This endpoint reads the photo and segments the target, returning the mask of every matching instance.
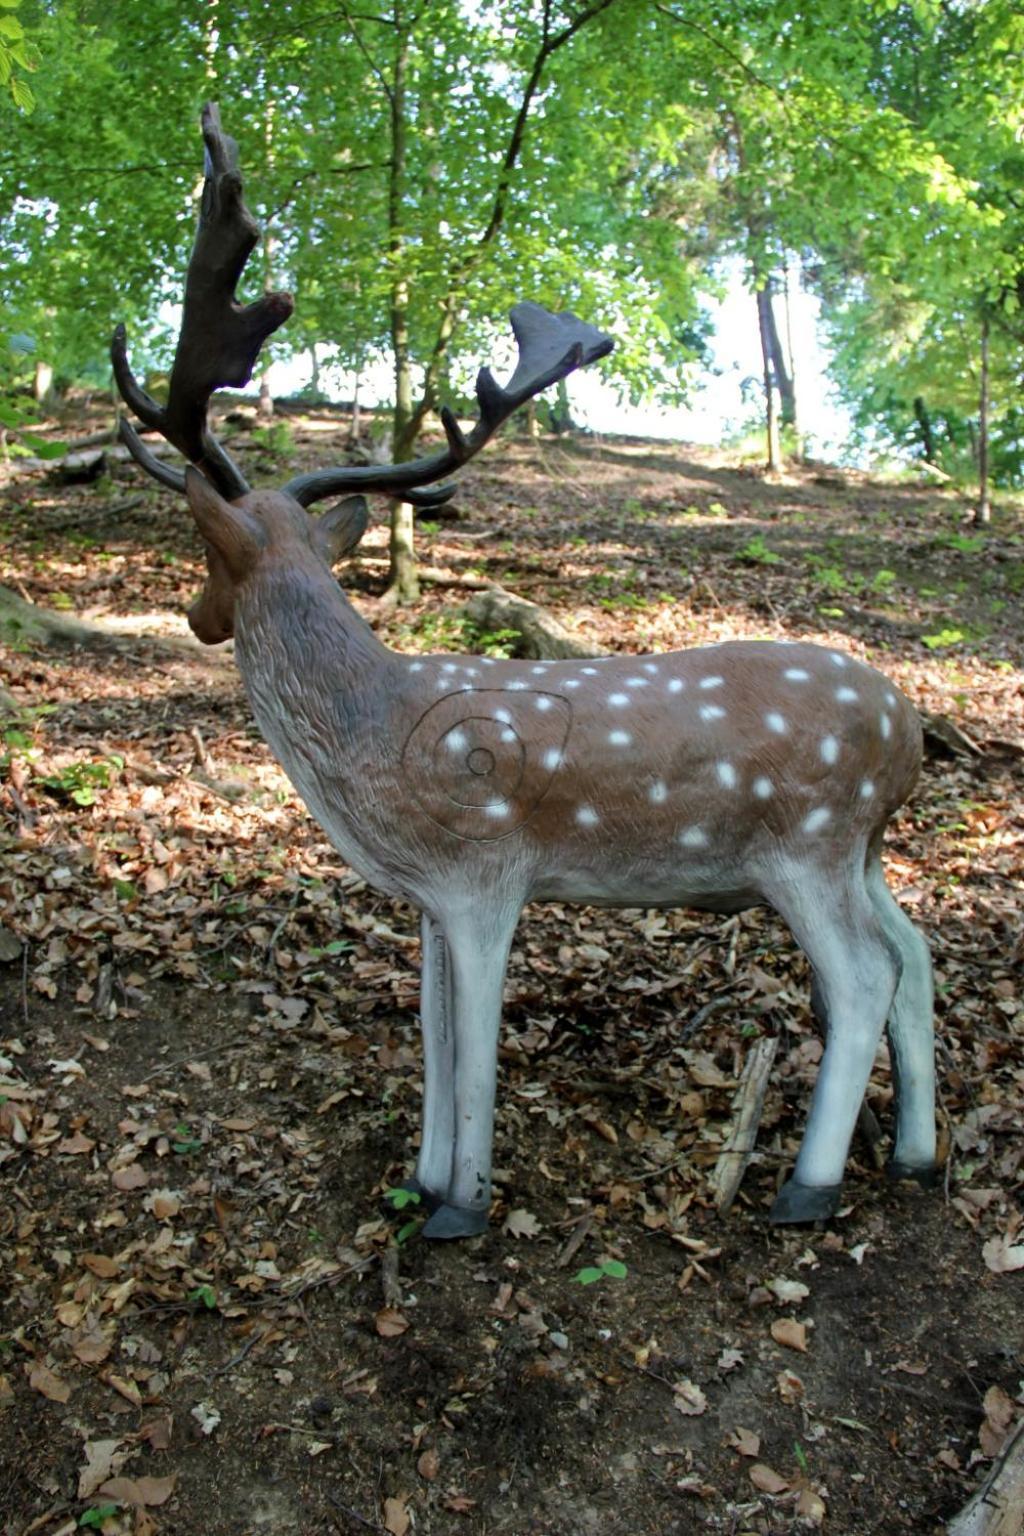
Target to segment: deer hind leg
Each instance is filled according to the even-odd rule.
[[[424,1061],[424,1085],[420,1148],[415,1175],[404,1183],[404,1188],[419,1195],[425,1208],[432,1212],[442,1205],[451,1179],[455,1132],[454,1081],[454,1033],[450,961],[443,929],[431,915],[424,913],[421,918],[422,961],[420,1015]]]
[[[491,1195],[491,1168],[498,1044],[505,968],[519,913],[484,911],[444,917],[443,926],[450,976],[451,1018],[451,1117],[452,1132],[447,1149],[448,1175],[442,1199],[423,1229],[425,1238],[446,1239],[475,1235],[486,1228]],[[436,1154],[438,1168],[441,1164],[441,1142]]]
[[[770,1220],[777,1224],[825,1220],[838,1209],[843,1173],[852,1135],[879,1042],[899,980],[898,952],[876,914],[861,872],[843,869],[833,874],[809,868],[768,897],[790,927],[816,973],[816,990],[827,1021],[826,1045],[798,1158],[793,1174],[774,1202]]]
[[[895,1147],[886,1171],[893,1178],[909,1178],[926,1185],[934,1182],[936,1165],[935,1072],[932,971],[929,950],[924,938],[899,906],[886,883],[880,860],[875,856],[868,859],[867,884],[872,905],[888,939],[901,956],[902,970],[887,1022],[897,1107]]]

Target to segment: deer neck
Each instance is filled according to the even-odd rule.
[[[390,695],[389,675],[396,665],[395,657],[375,636],[345,597],[329,570],[313,558],[278,566],[268,562],[243,585],[235,604],[235,655],[259,728],[311,810],[333,836],[339,818],[354,809],[363,764],[388,751],[384,703]]]

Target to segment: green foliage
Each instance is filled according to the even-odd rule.
[[[385,1193],[385,1198],[397,1212],[412,1207],[421,1205],[421,1197],[418,1192],[400,1187],[388,1189]]]
[[[762,535],[757,533],[736,553],[735,559],[745,564],[768,565],[774,565],[781,562],[782,557],[768,547]]]
[[[573,1278],[576,1283],[585,1286],[593,1285],[605,1279],[624,1280],[628,1273],[627,1265],[618,1260],[609,1259],[602,1261],[600,1265],[581,1268]]]
[[[39,777],[39,782],[56,794],[67,798],[83,808],[95,805],[98,792],[110,787],[114,775],[124,768],[124,759],[118,755],[112,754],[105,759],[70,763],[56,773]]]
[[[278,464],[286,464],[293,454],[295,446],[293,430],[287,420],[276,420],[270,425],[254,428],[251,435],[254,443],[261,451]]]
[[[188,1300],[204,1307],[208,1310],[215,1310],[217,1306],[216,1291],[211,1284],[203,1283],[188,1293]]]
[[[115,1503],[96,1506],[92,1506],[79,1517],[78,1523],[79,1527],[99,1529],[106,1520],[117,1514],[120,1506]]]

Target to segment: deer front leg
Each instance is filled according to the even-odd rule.
[[[478,1234],[486,1228],[491,1195],[491,1168],[498,1043],[505,969],[519,911],[512,913],[463,914],[443,920],[450,980],[453,1058],[452,1091],[453,1136],[448,1147],[450,1172],[443,1200],[424,1226],[425,1238],[449,1239]],[[432,1102],[440,1107],[443,1102],[439,1094]],[[442,1159],[438,1142],[437,1167]]]
[[[455,1136],[454,1083],[454,1027],[451,991],[451,972],[446,938],[440,924],[426,912],[421,917],[422,960],[420,1017],[423,1043],[424,1071],[421,1142],[415,1176],[407,1181],[404,1187],[420,1195],[423,1205],[432,1212],[442,1205],[451,1180]]]

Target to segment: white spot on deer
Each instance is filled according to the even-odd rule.
[[[799,682],[804,682],[810,680],[811,675],[807,670],[797,667],[793,667],[785,670],[784,677],[790,681]]]
[[[507,744],[511,744],[517,741],[517,736],[514,730],[510,728],[505,728],[501,734],[501,741]]]
[[[626,680],[626,686],[630,688],[637,688],[649,686],[647,679],[638,677],[631,677]]]
[[[416,661],[409,664],[409,670],[412,672],[418,672],[423,670],[424,663]]]
[[[716,776],[724,788],[735,788],[737,781],[737,775],[734,765],[727,761],[719,761],[715,766]]]
[[[629,696],[623,693],[610,694],[607,701],[611,706],[618,707],[626,706],[630,703]]]
[[[835,698],[840,702],[856,702],[859,696],[856,690],[848,687],[840,687],[835,692]]]
[[[649,798],[653,804],[658,804],[664,803],[667,798],[668,790],[663,781],[658,780],[651,785],[648,792]]]
[[[724,681],[724,677],[717,675],[702,678],[698,686],[703,690],[708,690],[717,688],[723,685]]]
[[[447,744],[450,751],[455,752],[461,752],[469,746],[468,739],[461,730],[457,729],[449,733],[447,740]]]
[[[493,666],[497,663],[494,658],[486,657],[482,657],[480,660],[482,665],[487,666]]]
[[[509,807],[507,802],[494,802],[484,806],[485,814],[494,819],[501,819],[507,816],[509,811]]]
[[[689,848],[701,848],[706,846],[708,842],[708,835],[700,826],[690,826],[678,834],[678,842],[682,845]]]
[[[458,665],[453,663],[445,663],[442,667],[442,671],[448,673],[455,673],[458,669]]]
[[[543,665],[539,665],[532,668],[531,670],[534,675],[543,675],[546,670],[546,666]]]
[[[830,765],[837,763],[839,753],[839,741],[834,735],[826,735],[819,744],[819,751],[822,761]]]
[[[766,714],[764,718],[767,727],[776,734],[782,735],[786,733],[788,728],[785,718],[778,712],[773,711]]]
[[[822,829],[831,819],[831,811],[826,807],[817,807],[806,816],[802,824],[802,830],[808,834],[812,834]]]
[[[539,695],[535,701],[537,710],[542,711],[548,711],[552,706],[552,701],[547,695]]]
[[[598,675],[596,667],[583,667],[581,671],[585,674],[583,675],[594,676]]]
[[[752,789],[756,798],[764,800],[771,798],[774,792],[774,787],[770,779],[764,776],[760,776],[753,781]]]
[[[464,670],[468,676],[475,677],[479,675],[478,668],[469,666],[464,668]]]
[[[562,685],[566,688],[574,689],[581,686],[579,679],[566,679]]]
[[[435,686],[439,689],[448,689],[450,685],[450,678],[444,675],[439,675],[436,679]]]
[[[888,740],[891,736],[892,730],[892,722],[890,716],[883,711],[880,716],[880,729],[881,735],[884,740]]]
[[[707,721],[711,721],[725,717],[726,711],[722,707],[715,705],[705,705],[700,708],[699,713],[702,720]]]
[[[885,694],[885,703],[890,708],[895,708],[897,704],[897,698],[894,692],[887,690]]]
[[[575,815],[575,819],[578,824],[582,826],[591,827],[598,825],[600,820],[598,814],[594,811],[592,807],[583,805],[577,808]]]
[[[543,758],[544,766],[550,770],[554,770],[560,767],[563,761],[563,755],[560,749],[552,748],[546,751]]]
[[[671,693],[678,693],[684,690],[685,686],[684,680],[677,678],[672,678],[668,684],[668,691]]]
[[[459,685],[461,691],[474,691],[474,685],[470,682],[466,682]]]
[[[608,737],[609,743],[616,746],[628,746],[632,741],[632,737],[629,732],[622,730],[613,730]]]
[[[658,665],[650,662],[648,662],[643,664],[643,670],[650,675],[654,676],[658,675],[659,669]]]
[[[874,795],[875,789],[873,781],[866,779],[860,783],[860,794],[863,799],[869,799]]]
[[[525,690],[528,686],[526,682],[521,680],[515,680],[508,683],[508,690],[520,691]]]
[[[834,652],[830,652],[830,658],[833,664],[840,668],[847,666],[848,662],[848,658],[840,653]]]
[[[504,708],[497,708],[494,713],[494,718],[499,722],[505,724],[510,725],[512,721],[512,717],[509,711]]]

